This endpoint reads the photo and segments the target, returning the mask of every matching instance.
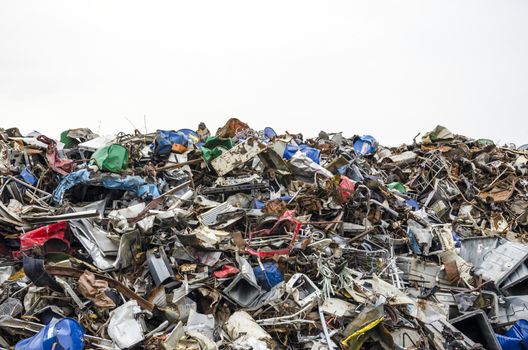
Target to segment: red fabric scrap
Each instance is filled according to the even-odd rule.
[[[56,141],[47,137],[44,135],[38,135],[37,140],[46,144],[47,146],[46,158],[51,168],[56,172],[62,175],[68,175],[73,169],[75,164],[74,164],[73,160],[69,159],[63,159],[59,157],[58,152],[56,145]]]

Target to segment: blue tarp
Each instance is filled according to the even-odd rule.
[[[262,264],[264,271],[259,264],[253,268],[254,273],[257,280],[258,284],[266,290],[270,290],[274,286],[283,281],[283,275],[275,261],[267,261]]]
[[[134,192],[137,196],[141,197],[145,196],[155,198],[160,196],[160,194],[156,184],[148,183],[141,177],[137,176],[127,176],[123,178],[109,177],[104,177],[102,180],[102,184],[105,188],[114,189],[119,189]]]
[[[188,134],[188,130],[194,133],[192,130],[187,129],[183,129],[179,131],[167,130],[157,130],[157,134],[155,140],[150,146],[151,151],[153,152],[155,156],[166,156],[170,154],[172,150],[172,145],[175,144],[182,145],[187,147],[189,139]]]
[[[287,160],[291,159],[296,152],[300,150],[303,153],[309,158],[313,161],[318,164],[320,164],[320,152],[319,150],[309,146],[305,144],[302,144],[298,146],[291,144],[287,144],[284,152],[283,157],[286,161]]]
[[[156,184],[148,183],[141,177],[137,176],[128,176],[124,177],[112,176],[106,176],[101,179],[101,185],[106,188],[113,189],[119,189],[133,192],[140,197],[150,197],[155,198],[159,196],[160,194]],[[53,199],[55,203],[60,204],[66,191],[79,184],[91,184],[98,185],[95,181],[90,178],[89,170],[83,169],[66,175],[53,192]]]
[[[188,140],[190,140],[195,144],[199,142],[200,140],[200,136],[194,131],[190,129],[181,129],[176,132],[178,133],[182,133],[187,136]]]
[[[188,137],[186,132],[184,131],[161,130],[160,130],[157,131],[157,134],[163,138],[168,140],[171,144],[176,144],[187,145],[188,141]]]
[[[361,155],[370,155],[374,154],[377,150],[378,143],[374,137],[370,135],[366,135],[362,136],[356,136],[353,141],[353,145],[355,152]]]
[[[86,184],[90,183],[90,175],[89,171],[85,169],[82,169],[75,172],[73,172],[65,176],[53,192],[53,201],[58,204],[61,204],[65,192],[73,187],[78,184]]]
[[[500,345],[502,350],[528,350],[528,320],[518,320],[504,335],[496,334],[497,341]]]

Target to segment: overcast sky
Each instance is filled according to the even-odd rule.
[[[374,135],[383,145],[411,142],[414,135],[431,129],[437,124],[446,125],[452,132],[504,142],[528,143],[528,1],[444,1],[288,1],[109,1],[46,1],[0,1],[0,127],[18,126],[24,133],[35,129],[54,137],[67,128],[88,127],[103,134],[133,130],[132,124],[144,130],[144,114],[148,130],[194,128],[203,120],[213,132],[230,117],[237,117],[256,129],[271,125],[278,131],[301,132],[307,136],[316,136],[319,130],[342,131],[348,136],[365,133]]]

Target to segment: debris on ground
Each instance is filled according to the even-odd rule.
[[[0,130],[0,348],[10,349],[241,349],[524,349],[528,347],[528,151],[527,147],[498,146],[492,140],[463,137],[440,125],[408,145],[385,147],[373,136],[320,132],[317,138],[305,139],[302,134],[278,134],[270,127],[258,131],[234,117],[212,134],[203,122],[198,128],[100,136],[85,128],[65,130],[57,141],[36,132],[23,136],[17,128]]]

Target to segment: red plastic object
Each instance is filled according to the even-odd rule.
[[[342,175],[341,174],[341,179],[339,185],[341,197],[344,202],[348,201],[351,195],[351,193],[353,193],[355,189],[355,183],[347,177]]]
[[[238,274],[240,271],[239,269],[231,265],[224,265],[221,270],[215,271],[212,275],[216,278],[226,278],[230,276]]]
[[[20,235],[20,252],[13,252],[14,257],[18,257],[21,252],[31,249],[35,247],[41,247],[45,245],[49,241],[54,239],[62,241],[68,249],[71,243],[65,239],[65,231],[67,227],[67,222],[62,221],[45,226],[44,226]]]

